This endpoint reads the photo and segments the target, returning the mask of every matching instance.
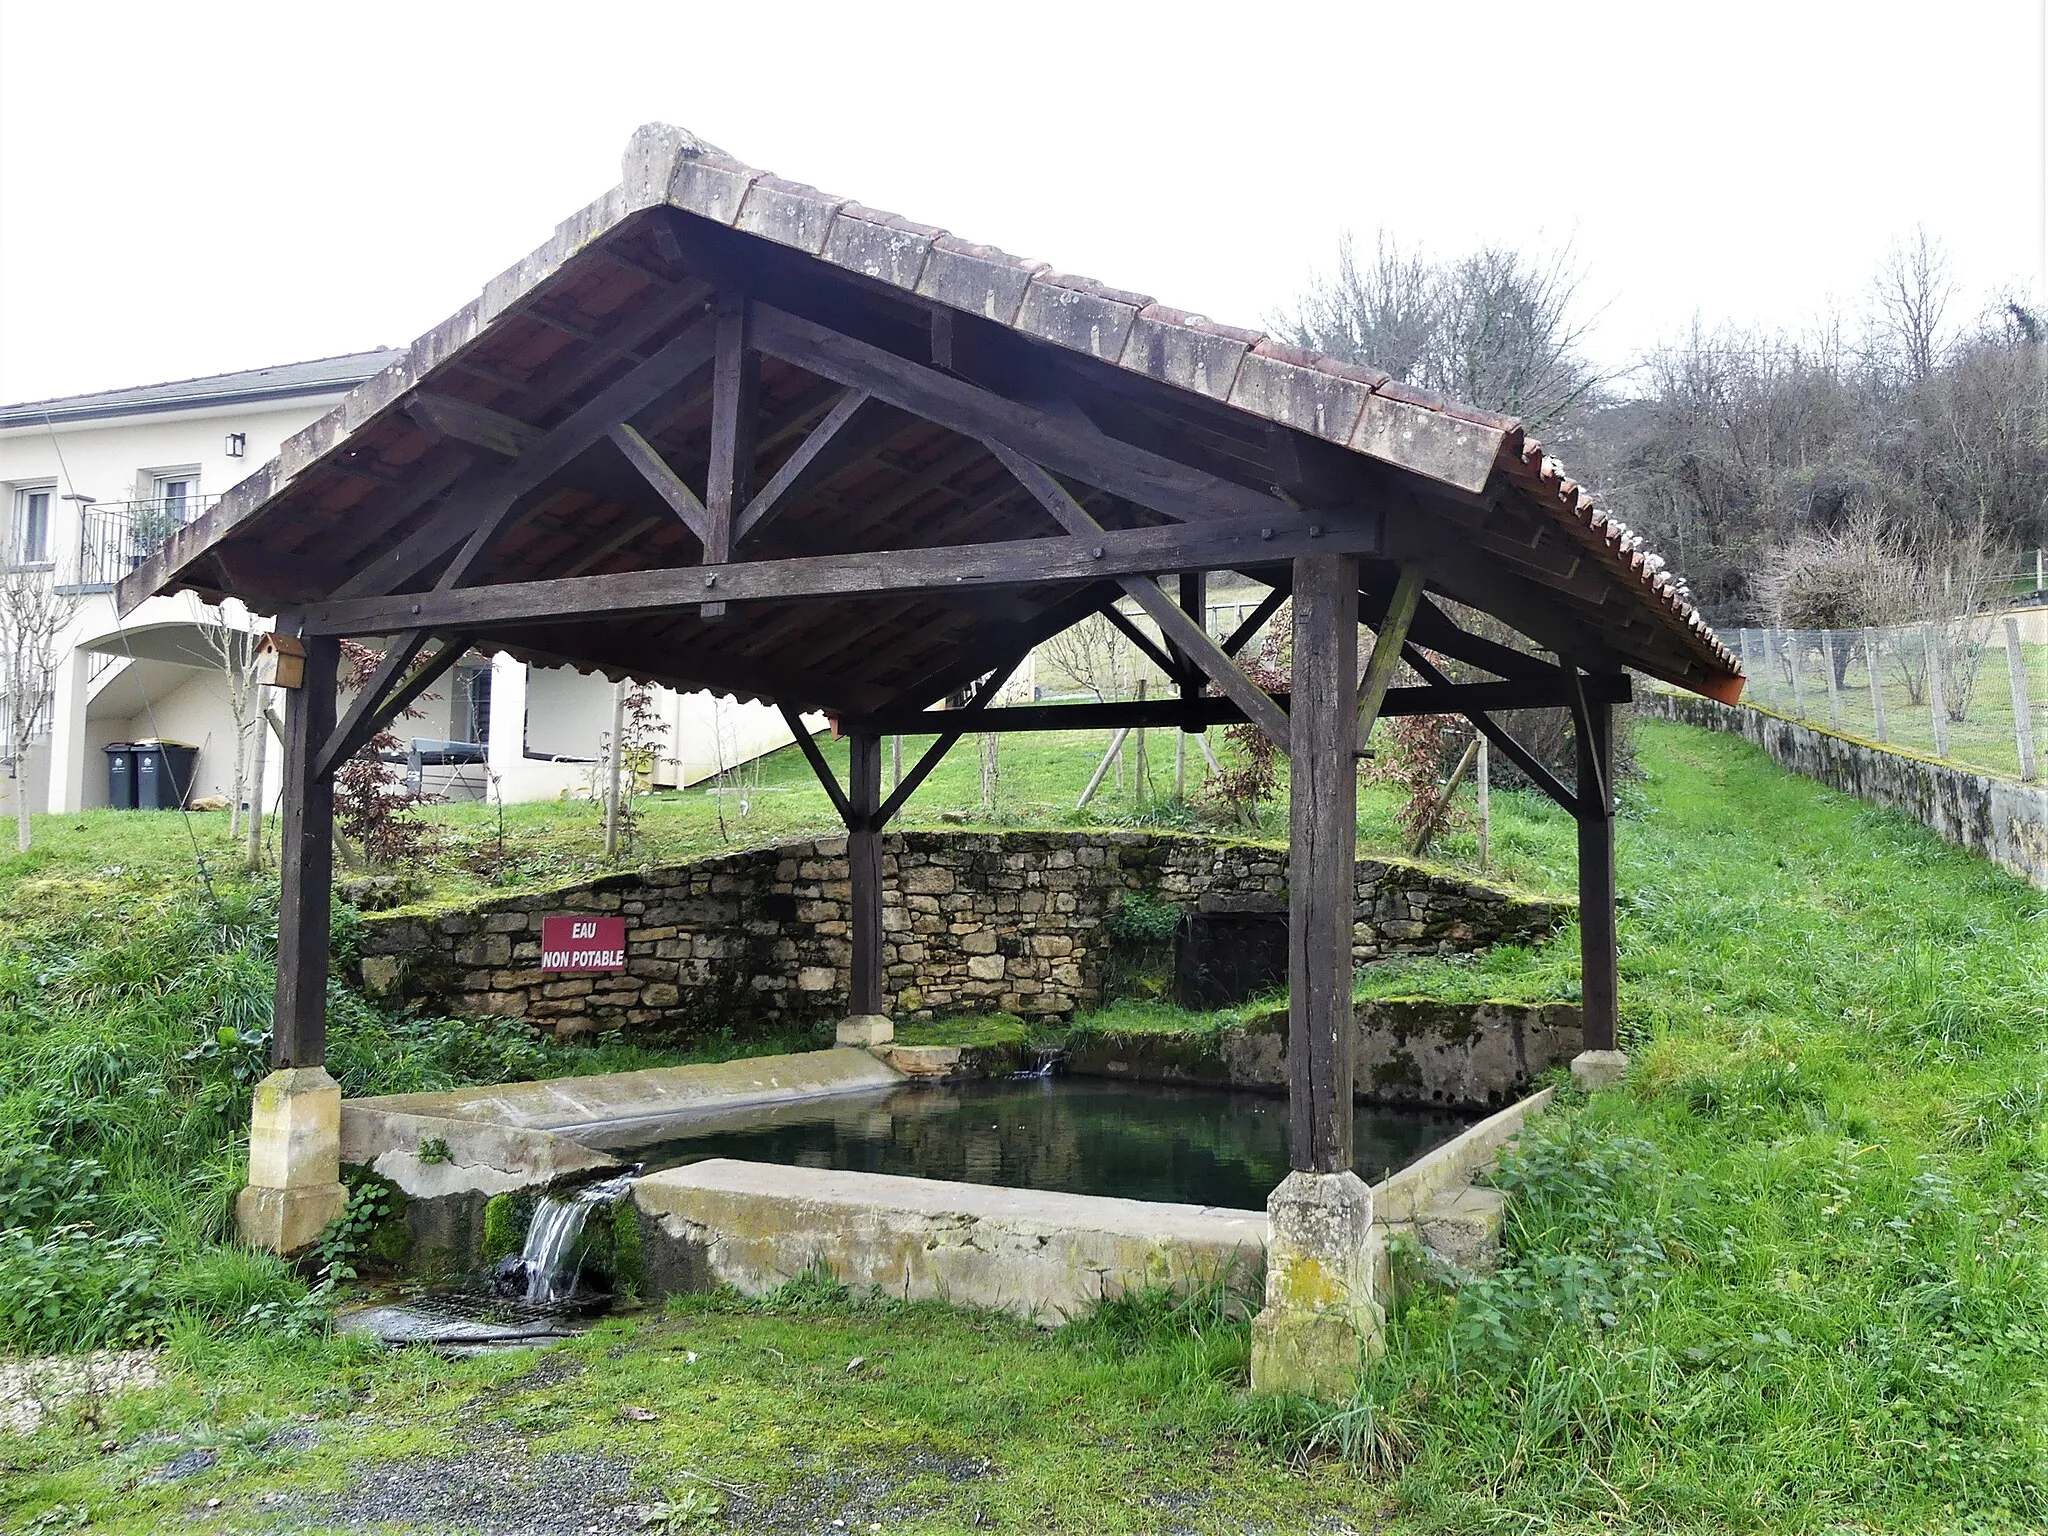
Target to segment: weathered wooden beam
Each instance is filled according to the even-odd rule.
[[[1357,753],[1366,755],[1371,733],[1387,691],[1398,668],[1412,619],[1422,596],[1423,573],[1417,565],[1402,566],[1388,608],[1376,630],[1373,649],[1364,674],[1357,687],[1355,731]]]
[[[1275,496],[1117,440],[1053,410],[1016,400],[805,319],[757,302],[753,307],[755,344],[765,352],[817,374],[869,391],[878,399],[980,441],[997,441],[1032,460],[1172,517],[1189,520],[1229,518],[1266,519],[1298,510]],[[1317,514],[1320,521],[1341,520],[1345,513]]]
[[[1019,618],[990,614],[979,628],[955,648],[956,654],[942,667],[896,690],[888,707],[919,711],[949,696],[987,673],[1002,658],[1025,655],[1034,647],[1091,616],[1116,590],[1112,582],[1100,581],[1080,587],[1040,613]],[[964,593],[950,600],[963,607],[972,600]]]
[[[852,430],[853,422],[869,407],[872,397],[862,390],[848,389],[747,505],[735,524],[733,542],[736,547],[768,525],[780,512],[800,498],[805,488],[843,466],[852,452],[857,450],[865,435]]]
[[[696,537],[701,547],[708,549],[713,536],[713,518],[706,505],[645,438],[630,424],[621,422],[611,428],[608,436],[624,456]]]
[[[460,441],[508,459],[516,459],[542,435],[539,429],[513,416],[442,393],[420,389],[411,393],[404,407],[405,413],[432,436]]]
[[[1291,578],[1273,586],[1251,613],[1245,617],[1222,643],[1221,649],[1234,658],[1242,649],[1273,616],[1292,593]]]
[[[1619,1005],[1615,862],[1615,809],[1610,791],[1612,763],[1612,719],[1609,705],[1588,705],[1574,733],[1579,788],[1577,809],[1579,884],[1579,917],[1581,941],[1583,1050],[1590,1051],[1616,1050]]]
[[[880,737],[858,732],[849,737],[848,856],[851,955],[849,1013],[855,1017],[884,1014],[884,955],[882,853],[883,820],[880,813],[881,765]]]
[[[354,753],[354,748],[344,754],[341,749],[366,721],[371,720],[393,684],[403,677],[432,638],[431,633],[422,631],[399,637],[396,643],[389,648],[329,737],[321,745],[316,759],[315,772],[329,773]]]
[[[326,999],[329,971],[334,814],[332,776],[318,771],[317,754],[332,733],[337,705],[339,642],[334,637],[307,636],[302,685],[289,693],[282,783],[283,813],[280,841],[280,901],[271,1065],[278,1068],[322,1066],[324,1062]]]
[[[465,572],[518,500],[602,440],[614,425],[637,414],[712,360],[714,328],[705,321],[687,330],[560,423],[534,440],[516,460],[456,484],[440,508],[391,549],[384,552],[333,593],[338,600],[394,591],[459,544],[466,545],[457,562]]]
[[[335,730],[320,755],[318,771],[330,775],[362,750],[376,734],[386,728],[457,663],[470,646],[467,635],[446,637],[436,654],[410,673],[393,688],[388,680],[380,687],[375,677],[357,698],[346,721]],[[379,669],[380,675],[395,655],[403,651],[403,644],[388,655]]]
[[[423,593],[403,593],[308,605],[308,621],[322,634],[383,635],[418,629],[473,629],[542,620],[574,620],[689,607],[708,602],[820,600],[887,593],[952,592],[1088,582],[1140,572],[1231,568],[1256,555],[1263,560],[1321,551],[1354,552],[1377,544],[1376,530],[1324,526],[1295,515],[1260,528],[1207,524],[1104,531],[1087,537],[1053,537],[923,549],[875,551],[604,574]],[[1206,671],[1220,652],[1205,636]],[[1225,658],[1227,675],[1244,676]],[[1171,607],[1155,583],[1147,583]]]
[[[1425,593],[1416,608],[1408,633],[1413,642],[1429,650],[1507,678],[1553,678],[1565,676],[1565,670],[1537,656],[1466,631]],[[1360,621],[1377,630],[1384,624],[1392,593],[1386,588],[1361,590]]]
[[[1352,1170],[1357,1031],[1352,992],[1352,940],[1356,903],[1357,560],[1342,555],[1298,558],[1294,567],[1292,750],[1290,754],[1289,953],[1289,1111],[1291,1167],[1298,1171],[1340,1173]]]
[[[1549,797],[1566,810],[1578,815],[1578,797],[1564,786],[1546,766],[1489,716],[1491,709],[1570,706],[1576,691],[1566,684],[1566,696],[1543,704],[1482,702],[1471,697],[1442,712],[1461,713]],[[1425,681],[1446,689],[1488,687],[1497,685],[1454,685],[1413,643],[1405,649],[1405,660]],[[1628,680],[1626,674],[1613,674],[1620,679],[1621,696],[1611,702],[1628,702]],[[1516,680],[1515,686],[1535,691],[1547,685],[1535,680]]]
[[[1102,703],[1014,705],[967,711],[888,709],[846,717],[845,724],[887,735],[924,735],[942,729],[970,733],[1185,728],[1197,730],[1247,722],[1242,706],[1229,698],[1205,695],[1193,699],[1122,700]],[[1398,686],[1387,690],[1379,712],[1384,718],[1431,714],[1482,714],[1506,710],[1567,707],[1574,701],[1570,683],[1510,680],[1462,684],[1445,681],[1418,686]],[[1588,682],[1588,697],[1600,702],[1627,702],[1626,679],[1619,685],[1597,678]],[[1285,692],[1266,695],[1278,708],[1291,712],[1291,696]]]
[[[752,494],[760,355],[750,346],[748,311],[744,300],[726,300],[716,318],[710,458],[704,502],[709,520],[703,543],[704,565],[720,565],[730,560],[736,539],[736,521]],[[724,617],[725,604],[715,601],[704,604],[699,616],[708,623]]]
[[[1207,634],[1147,575],[1134,574],[1120,578],[1125,591],[1154,619],[1167,641],[1177,647],[1227,695],[1239,703],[1248,717],[1283,751],[1287,750],[1288,719]],[[990,450],[1070,535],[1078,537],[1108,537],[1106,531],[1048,471],[1003,443],[990,440]],[[1320,522],[1306,528],[1312,542],[1324,535]]]
[[[1148,635],[1113,601],[1104,604],[1100,610],[1103,618],[1128,639],[1144,655],[1162,669],[1169,678],[1179,680],[1187,669]],[[1198,692],[1201,685],[1198,681],[1195,685]]]
[[[917,788],[966,732],[956,724],[961,717],[986,716],[986,702],[998,693],[1028,652],[1021,652],[986,677],[971,699],[966,710],[937,712],[943,724],[939,738],[919,759],[908,774],[901,777],[885,803],[877,810],[878,824],[885,825],[897,815]],[[882,732],[863,725],[862,730],[879,741]]]
[[[1179,607],[1205,630],[1207,625],[1206,572],[1183,572],[1179,578]],[[1203,682],[1199,669],[1192,661],[1176,648],[1173,655],[1180,664],[1177,670],[1170,669],[1170,675],[1175,675],[1181,700],[1190,703],[1202,696]],[[1185,743],[1178,746],[1176,796],[1182,789],[1180,765],[1184,762]]]
[[[778,708],[792,732],[799,749],[827,794],[843,824],[851,828],[855,818],[846,793],[841,787],[836,775],[821,753],[809,728],[802,719],[800,710],[792,705],[778,701]]]

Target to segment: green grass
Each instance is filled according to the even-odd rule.
[[[153,1531],[218,1496],[222,1529],[264,1528],[260,1494],[334,1494],[360,1467],[405,1456],[468,1457],[492,1424],[528,1448],[625,1455],[647,1497],[713,1487],[733,1530],[759,1502],[818,1478],[893,1477],[920,1510],[887,1526],[912,1531],[1300,1530],[1327,1518],[1392,1531],[2026,1531],[2048,1523],[2048,898],[1903,821],[1787,775],[1735,738],[1644,724],[1620,832],[1624,1038],[1636,1067],[1624,1088],[1588,1100],[1568,1093],[1497,1173],[1509,1210],[1503,1268],[1454,1292],[1425,1286],[1396,1308],[1356,1402],[1318,1409],[1245,1397],[1246,1325],[1220,1307],[1141,1305],[1051,1336],[975,1314],[842,1295],[816,1281],[755,1302],[717,1295],[615,1322],[567,1351],[581,1372],[520,1382],[533,1356],[453,1363],[247,1329],[180,1326],[165,1385],[1,1449],[0,1519],[23,1526],[59,1505],[87,1510],[97,1530]],[[1373,970],[1361,985],[1414,996],[1556,995],[1572,981],[1570,937],[1539,949]],[[221,1462],[189,1483],[145,1483],[147,1470],[201,1439],[220,1447]],[[98,1113],[119,1101],[120,1064],[107,1054],[75,1062]],[[264,1448],[268,1428],[316,1414],[321,1444],[292,1458]],[[1525,803],[1529,868],[1558,852],[1558,825]],[[913,1456],[990,1459],[990,1474],[952,1482]],[[1161,1010],[1124,1009],[1122,1027],[1190,1024]],[[653,1422],[621,1422],[623,1404],[646,1407]],[[33,983],[18,969],[11,1008]]]
[[[419,905],[430,906],[568,884],[617,869],[659,868],[723,852],[841,831],[831,803],[797,750],[790,746],[748,768],[749,786],[718,795],[699,789],[640,796],[638,841],[613,866],[603,861],[601,812],[588,800],[531,802],[504,807],[504,857],[499,857],[499,808],[479,803],[432,805],[424,813],[441,829],[437,845],[409,876],[420,881]],[[79,919],[102,918],[204,893],[196,863],[203,860],[217,888],[239,885],[239,852],[222,813],[173,815],[96,811],[34,818],[34,845],[27,854],[0,853],[0,923],[10,933],[57,930]],[[958,748],[920,785],[894,827],[1137,826],[1243,836],[1245,830],[1200,790],[1199,753],[1191,753],[1188,804],[1171,801],[1172,731],[1148,732],[1148,793],[1141,789],[1134,763],[1121,793],[1111,779],[1086,810],[1073,809],[1107,742],[1105,732],[1047,733],[1005,741],[995,812],[983,815],[975,754]],[[1497,796],[1492,873],[1507,881],[1555,894],[1572,889],[1574,846],[1568,821],[1523,796]],[[1393,792],[1369,783],[1361,790],[1360,847],[1383,852],[1399,849]],[[1477,853],[1470,828],[1453,828],[1432,850],[1436,859],[1469,866]],[[1261,837],[1283,840],[1287,832],[1284,798],[1265,812]],[[823,754],[845,782],[847,744],[822,739]],[[904,739],[906,772],[932,739]]]

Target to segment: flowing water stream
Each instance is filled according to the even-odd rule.
[[[581,1261],[578,1244],[591,1211],[609,1208],[629,1192],[638,1170],[586,1186],[565,1200],[546,1195],[537,1202],[520,1259],[526,1282],[525,1300],[529,1303],[555,1303],[571,1298],[580,1279]]]

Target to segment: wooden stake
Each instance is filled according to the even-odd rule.
[[[1077,810],[1084,808],[1094,796],[1113,763],[1119,763],[1124,742],[1129,733],[1129,728],[1120,728],[1113,735],[1108,748],[1084,789],[1076,805]]]
[[[609,750],[608,775],[605,807],[604,856],[608,862],[614,858],[617,850],[621,789],[621,771],[622,763],[621,736],[623,728],[626,683],[615,682]]]
[[[1867,682],[1872,706],[1874,738],[1881,743],[1887,741],[1887,733],[1880,667],[1882,642],[1878,631],[1873,627],[1867,627],[1863,630],[1867,673]]]
[[[1476,772],[1478,815],[1478,864],[1482,873],[1488,869],[1490,858],[1490,758],[1491,744],[1483,734],[1479,737],[1479,749]]]
[[[2031,783],[2038,777],[2038,767],[2030,710],[2024,653],[2017,619],[2008,616],[2003,623],[2015,733],[2021,780]]]

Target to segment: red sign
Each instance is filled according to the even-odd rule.
[[[621,971],[625,969],[625,918],[616,916],[608,917],[566,915],[543,917],[541,969],[545,971]]]

